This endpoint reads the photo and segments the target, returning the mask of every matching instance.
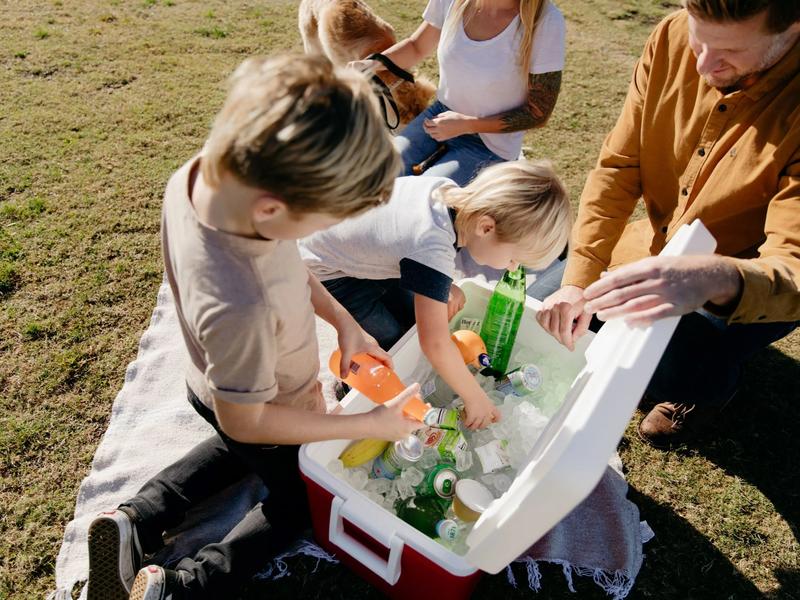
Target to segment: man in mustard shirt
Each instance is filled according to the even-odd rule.
[[[720,410],[735,395],[742,363],[755,352],[793,331],[800,316],[800,3],[795,0],[684,0],[684,8],[663,20],[651,34],[635,69],[621,116],[603,144],[596,167],[590,173],[582,197],[561,288],[546,299],[538,321],[568,348],[588,329],[593,314],[603,321],[620,316],[633,325],[643,325],[665,316],[684,315],[646,392],[646,398],[657,403],[638,427],[641,437],[651,445],[662,447],[684,438],[688,428]],[[712,256],[656,257],[678,228],[699,218],[717,239],[717,254]],[[648,218],[627,223],[640,198]]]

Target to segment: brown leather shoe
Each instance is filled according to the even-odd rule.
[[[689,404],[664,402],[655,405],[640,423],[638,427],[638,433],[640,438],[651,446],[658,448],[667,448],[684,440],[687,432],[686,427],[687,418],[691,419],[700,415],[696,413],[696,405]]]

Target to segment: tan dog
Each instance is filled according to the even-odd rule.
[[[375,14],[369,6],[360,0],[302,0],[299,9],[299,27],[306,53],[317,53],[325,55],[336,65],[345,65],[349,62],[360,60],[386,49],[394,44],[396,40],[392,26]],[[412,120],[429,105],[435,96],[436,87],[425,77],[417,77],[414,83],[407,82],[385,70],[381,70],[378,75],[390,89],[397,104],[400,122],[403,126]]]

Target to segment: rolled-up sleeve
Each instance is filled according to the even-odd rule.
[[[777,194],[769,203],[765,223],[766,240],[759,248],[759,257],[752,259],[730,259],[737,268],[742,278],[743,286],[740,301],[729,318],[729,322],[784,322],[800,320],[800,149],[782,173]]]
[[[263,316],[256,318],[254,311],[265,310],[263,306],[254,306],[247,310],[209,312],[198,326],[199,339],[205,351],[206,366],[205,377],[210,390],[214,397],[228,402],[242,404],[257,404],[271,401],[277,394],[276,364],[278,353],[275,324],[270,318],[265,327]]]

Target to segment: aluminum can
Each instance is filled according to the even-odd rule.
[[[432,408],[424,415],[424,421],[425,425],[439,429],[454,430],[460,429],[461,417],[461,411],[457,409],[437,408]]]
[[[508,373],[496,386],[496,390],[506,395],[511,394],[518,396],[523,396],[536,393],[541,389],[543,378],[540,370],[535,364],[526,364]]]
[[[418,486],[417,491],[420,496],[436,496],[446,499],[451,499],[455,493],[455,486],[458,479],[458,474],[453,470],[452,465],[442,463],[434,466],[426,475],[422,483]]]

